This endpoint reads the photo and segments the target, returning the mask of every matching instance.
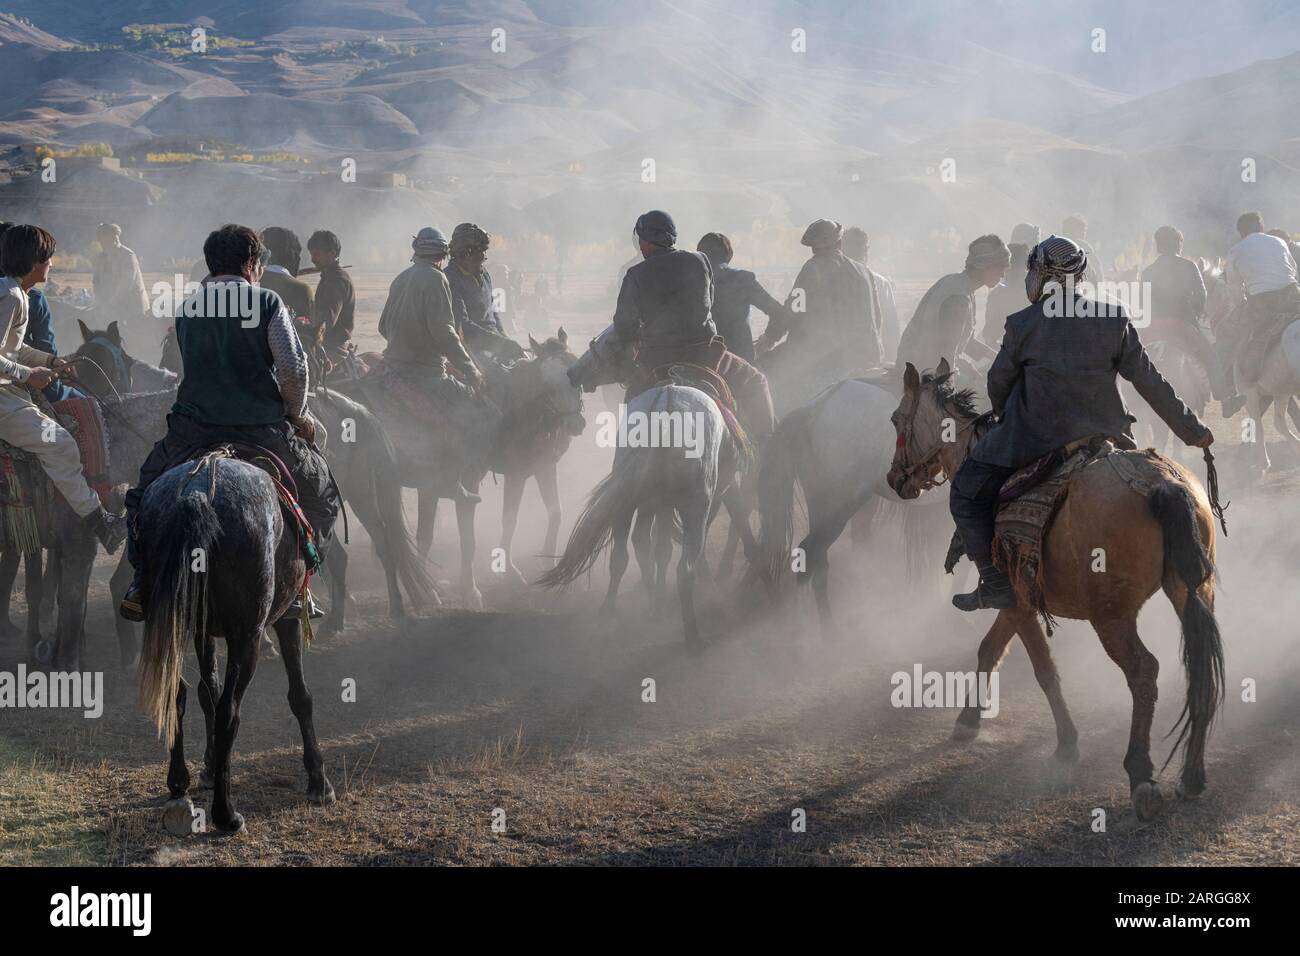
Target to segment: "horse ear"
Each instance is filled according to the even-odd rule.
[[[84,321],[78,318],[78,323],[83,339],[83,344],[89,342],[94,336],[92,332],[85,323]]]
[[[942,357],[934,373],[935,380],[942,380],[952,373],[952,369],[946,357]]]
[[[562,345],[567,345],[568,338],[567,333],[562,326],[558,328],[557,337],[558,342]]]
[[[534,354],[538,353],[541,347],[541,344],[537,342],[533,336],[530,333],[528,337],[529,348]]]
[[[109,324],[106,331],[108,336],[116,345],[121,346],[121,337],[118,322],[115,320]]]
[[[904,388],[906,393],[913,393],[919,390],[921,382],[919,374],[913,364],[908,361],[904,375]]]

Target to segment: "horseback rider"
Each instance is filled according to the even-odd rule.
[[[1189,355],[1204,368],[1210,381],[1213,396],[1222,402],[1231,394],[1223,368],[1201,324],[1207,299],[1203,276],[1198,265],[1182,256],[1183,234],[1174,227],[1167,225],[1155,230],[1154,239],[1158,257],[1141,272],[1140,281],[1150,285],[1150,331],[1146,334],[1149,342],[1165,338]]]
[[[985,303],[984,322],[978,337],[981,343],[995,352],[998,346],[998,338],[1008,317],[1024,308],[1028,303],[1024,291],[1024,280],[1029,252],[1041,239],[1039,226],[1029,223],[1019,223],[1013,229],[1008,244],[1010,261],[1007,275],[996,286],[989,290]]]
[[[352,280],[340,264],[341,242],[334,233],[326,230],[318,230],[309,237],[307,247],[313,266],[319,271],[320,279],[316,289],[311,319],[313,334],[318,336],[329,361],[335,365],[342,363],[347,357],[355,322],[355,292]]]
[[[796,323],[774,317],[755,346],[759,352],[773,350],[769,363],[773,368],[795,367],[802,371],[815,371],[821,378],[835,378],[881,364],[884,352],[881,334],[881,313],[875,286],[866,267],[842,252],[843,227],[834,220],[820,219],[810,224],[800,241],[813,252],[800,271],[785,303],[787,315],[800,315]],[[778,349],[774,348],[785,335],[789,340]]]
[[[470,439],[487,404],[481,396],[483,377],[456,328],[450,282],[441,265],[450,250],[444,235],[434,227],[425,227],[412,239],[412,265],[394,279],[380,317],[378,330],[388,343],[378,372],[392,390],[400,392],[405,404],[418,406],[418,416],[432,423],[451,424],[448,437],[467,442],[464,449],[472,461],[487,454]],[[440,497],[473,504],[481,499],[462,486],[456,455],[442,454],[439,460],[448,464],[435,478],[435,487]],[[460,379],[448,374],[448,363],[459,373]]]
[[[1262,218],[1258,212],[1246,212],[1238,218],[1237,227],[1241,239],[1228,253],[1226,276],[1228,287],[1234,296],[1245,293],[1245,305],[1242,316],[1227,333],[1228,353],[1223,360],[1230,371],[1236,366],[1246,384],[1253,383],[1268,349],[1289,323],[1300,317],[1300,286],[1297,282],[1297,264],[1286,241],[1264,232]],[[1234,398],[1233,406],[1240,407]]]
[[[58,376],[73,371],[66,361],[25,343],[29,314],[29,290],[47,279],[56,241],[46,230],[30,225],[15,225],[5,230],[0,238],[0,372],[0,439],[34,456],[73,511],[95,535],[109,553],[115,552],[127,535],[126,520],[105,510],[84,476],[79,449],[74,437],[34,403],[30,390],[45,390]]]
[[[203,249],[209,274],[202,286],[181,305],[176,318],[176,336],[184,373],[163,439],[156,444],[142,466],[137,485],[126,493],[126,504],[133,531],[126,550],[135,573],[119,609],[127,620],[143,621],[148,597],[142,592],[143,567],[136,519],[146,488],[167,470],[214,446],[228,442],[267,450],[284,464],[295,483],[299,505],[314,530],[320,551],[329,540],[341,502],[315,438],[325,436],[307,410],[309,377],[307,357],[287,308],[275,292],[258,284],[262,277],[264,246],[256,231],[229,223],[208,236]],[[296,601],[290,613],[300,609]]]
[[[988,233],[970,243],[963,271],[945,276],[932,285],[919,302],[911,320],[903,330],[898,352],[897,366],[902,367],[909,362],[920,368],[931,368],[942,358],[948,358],[955,366],[959,357],[966,354],[992,359],[996,352],[975,335],[975,292],[981,288],[994,289],[1005,277],[1011,261],[1011,253],[998,236]]]
[[[901,334],[901,330],[896,303],[894,285],[890,279],[869,267],[870,239],[865,230],[857,226],[847,228],[843,233],[842,250],[846,256],[862,265],[872,280],[880,310],[880,322],[883,351],[882,362],[891,362],[896,354]]]
[[[1088,257],[1074,241],[1052,235],[1036,246],[1029,256],[1025,290],[1032,305],[1008,317],[1001,346],[988,375],[988,393],[997,422],[977,443],[951,482],[950,508],[965,550],[980,571],[978,590],[952,598],[960,610],[1015,607],[1016,600],[1008,574],[992,564],[992,549],[999,492],[1004,482],[1018,469],[1078,440],[1104,435],[1126,450],[1136,447],[1129,430],[1132,421],[1117,387],[1116,375],[1122,375],[1186,444],[1207,448],[1214,440],[1211,431],[1187,408],[1151,362],[1121,305],[1086,300],[1074,287],[1085,278]]]
[[[305,325],[311,320],[314,304],[314,294],[311,286],[299,278],[302,248],[300,239],[293,231],[284,227],[270,226],[262,231],[261,238],[266,248],[265,256],[267,260],[260,284],[278,294],[294,320]]]
[[[698,241],[697,250],[708,258],[712,271],[714,286],[714,295],[711,312],[718,334],[722,336],[729,351],[752,364],[755,360],[753,335],[749,319],[751,307],[756,307],[771,318],[781,314],[785,307],[765,290],[753,272],[732,267],[733,247],[727,236],[717,232],[707,234]]]
[[[670,214],[656,209],[639,216],[633,231],[644,259],[627,270],[620,287],[612,325],[622,347],[635,347],[637,373],[628,384],[627,399],[656,384],[659,369],[677,363],[703,369],[722,380],[735,402],[736,411],[750,437],[761,441],[775,429],[775,419],[766,375],[726,348],[711,315],[714,291],[714,275],[710,258],[702,252],[676,249],[677,230]]]

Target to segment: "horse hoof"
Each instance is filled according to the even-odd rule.
[[[1184,781],[1180,780],[1176,787],[1176,796],[1181,800],[1188,801],[1198,799],[1204,791],[1204,784],[1198,787],[1190,785]]]
[[[1132,793],[1132,798],[1134,809],[1139,820],[1145,822],[1152,820],[1157,816],[1163,805],[1163,798],[1156,783],[1152,781],[1147,781],[1140,784]]]
[[[232,836],[244,831],[245,827],[245,821],[243,815],[237,812],[233,812],[229,820],[223,823],[218,821],[216,825],[219,833],[225,836]]]
[[[308,797],[311,802],[320,807],[331,805],[337,802],[333,786],[328,780],[323,780],[323,787],[315,788],[309,787],[308,792]]]
[[[1054,753],[1054,757],[1057,762],[1064,764],[1076,764],[1079,760],[1080,756],[1077,743],[1072,743],[1068,745],[1064,744],[1059,744]]]
[[[194,825],[197,814],[192,800],[188,797],[170,799],[165,806],[163,817],[163,824],[166,831],[173,836],[180,837],[190,836],[194,833]]]

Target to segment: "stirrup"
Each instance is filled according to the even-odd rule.
[[[119,613],[122,618],[133,623],[143,623],[145,619],[145,610],[142,590],[138,588],[132,588],[127,591],[119,605]]]

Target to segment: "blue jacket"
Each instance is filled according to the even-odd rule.
[[[29,318],[24,343],[53,355],[58,355],[54,337],[52,314],[47,300],[42,291],[36,288],[28,290],[29,308]],[[51,403],[73,397],[78,394],[63,383],[54,381],[42,392]]]

